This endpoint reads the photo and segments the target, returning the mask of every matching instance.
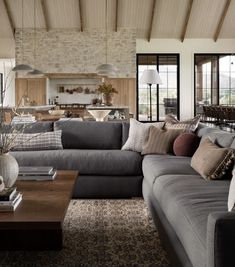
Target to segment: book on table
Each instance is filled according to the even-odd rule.
[[[2,191],[0,193],[0,201],[11,201],[16,192],[16,187],[7,187]]]
[[[19,168],[19,171],[18,180],[35,180],[39,181],[54,180],[56,176],[56,171],[53,167],[49,166],[43,166],[31,167],[23,166]]]
[[[11,200],[6,201],[8,200],[3,201],[5,200],[0,201],[0,212],[4,212],[15,211],[15,210],[18,206],[22,200],[22,194],[16,191],[15,191],[12,198],[11,199]]]
[[[19,174],[22,175],[50,175],[54,169],[53,168],[52,166],[20,166],[19,169]]]

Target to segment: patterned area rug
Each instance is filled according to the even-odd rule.
[[[133,199],[128,200],[72,200],[67,213],[64,226],[64,247],[61,251],[39,252],[0,252],[0,267],[12,266],[23,267],[81,267],[118,267],[135,266],[168,267],[169,265],[165,252],[161,246],[158,234],[151,219],[148,214],[147,209],[142,199]]]

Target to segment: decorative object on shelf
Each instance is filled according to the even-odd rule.
[[[65,110],[56,109],[54,110],[50,110],[48,111],[50,115],[55,116],[60,116],[64,115],[65,111]]]
[[[150,103],[150,111],[149,120],[152,121],[152,95],[151,90],[152,84],[157,84],[155,85],[162,84],[162,81],[157,70],[155,69],[145,69],[140,79],[140,82],[143,84],[148,84],[149,86],[149,93]]]
[[[4,181],[2,176],[0,176],[0,192],[2,192],[4,190],[5,186]]]
[[[97,90],[100,93],[102,93],[102,99],[104,104],[108,106],[111,106],[112,105],[113,97],[114,94],[118,94],[118,91],[111,85],[113,84],[106,84],[105,82],[100,85],[99,86]]]
[[[21,35],[21,64],[17,64],[12,70],[12,71],[19,72],[26,72],[33,71],[32,67],[28,65],[23,63],[24,61],[24,55],[23,38],[24,22],[24,0],[21,0],[21,6],[22,14],[21,12],[22,17],[21,20],[22,18],[21,24],[22,22]]]
[[[106,33],[105,42],[106,47],[105,48],[105,60],[106,58],[105,64],[102,64],[98,66],[96,70],[98,75],[115,76],[117,76],[116,75],[118,71],[117,67],[112,64],[108,63],[108,32],[107,34],[108,26],[108,16],[107,11],[108,13],[107,3],[108,5],[107,0],[105,2],[105,29]]]
[[[72,94],[76,93],[81,94],[97,94],[96,89],[95,89],[97,85],[98,84],[94,84],[90,83],[92,84],[61,84],[57,85],[57,89],[58,93],[65,93]]]
[[[14,184],[18,176],[19,171],[19,167],[17,162],[13,156],[8,153],[4,153],[0,155],[0,174],[3,178],[4,183],[6,187],[12,187]]]
[[[36,38],[37,40],[36,36],[37,38],[36,33],[36,4],[35,0],[34,1],[34,69],[32,71],[28,72],[29,75],[38,76],[42,76],[44,75],[43,72],[37,69],[36,68]]]

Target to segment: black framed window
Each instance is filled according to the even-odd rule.
[[[158,85],[152,84],[151,91],[152,115],[152,121],[160,121],[164,120],[166,114],[173,114],[179,119],[179,54],[137,54],[137,119],[141,121],[150,121],[150,101],[149,86],[146,84],[141,84],[140,79],[145,69],[156,69],[158,71],[163,84]]]
[[[222,105],[235,106],[235,58],[234,54],[194,54],[194,69],[195,77],[194,81],[195,99],[195,113],[199,114],[203,112],[203,105]]]

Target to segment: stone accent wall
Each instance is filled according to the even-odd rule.
[[[36,68],[41,70],[45,73],[94,73],[98,65],[105,63],[105,49],[106,45],[105,38],[105,30],[94,30],[86,32],[79,32],[76,30],[53,30],[47,31],[43,29],[38,29],[36,35]],[[108,63],[111,63],[118,67],[119,70],[118,77],[135,77],[136,71],[136,31],[132,29],[121,29],[116,32],[112,31],[108,32]],[[23,33],[23,43],[24,63],[34,66],[34,59],[33,55],[34,47],[34,31],[31,29],[25,29]],[[21,63],[22,57],[22,50],[21,43],[22,35],[20,30],[16,30],[16,63]]]

